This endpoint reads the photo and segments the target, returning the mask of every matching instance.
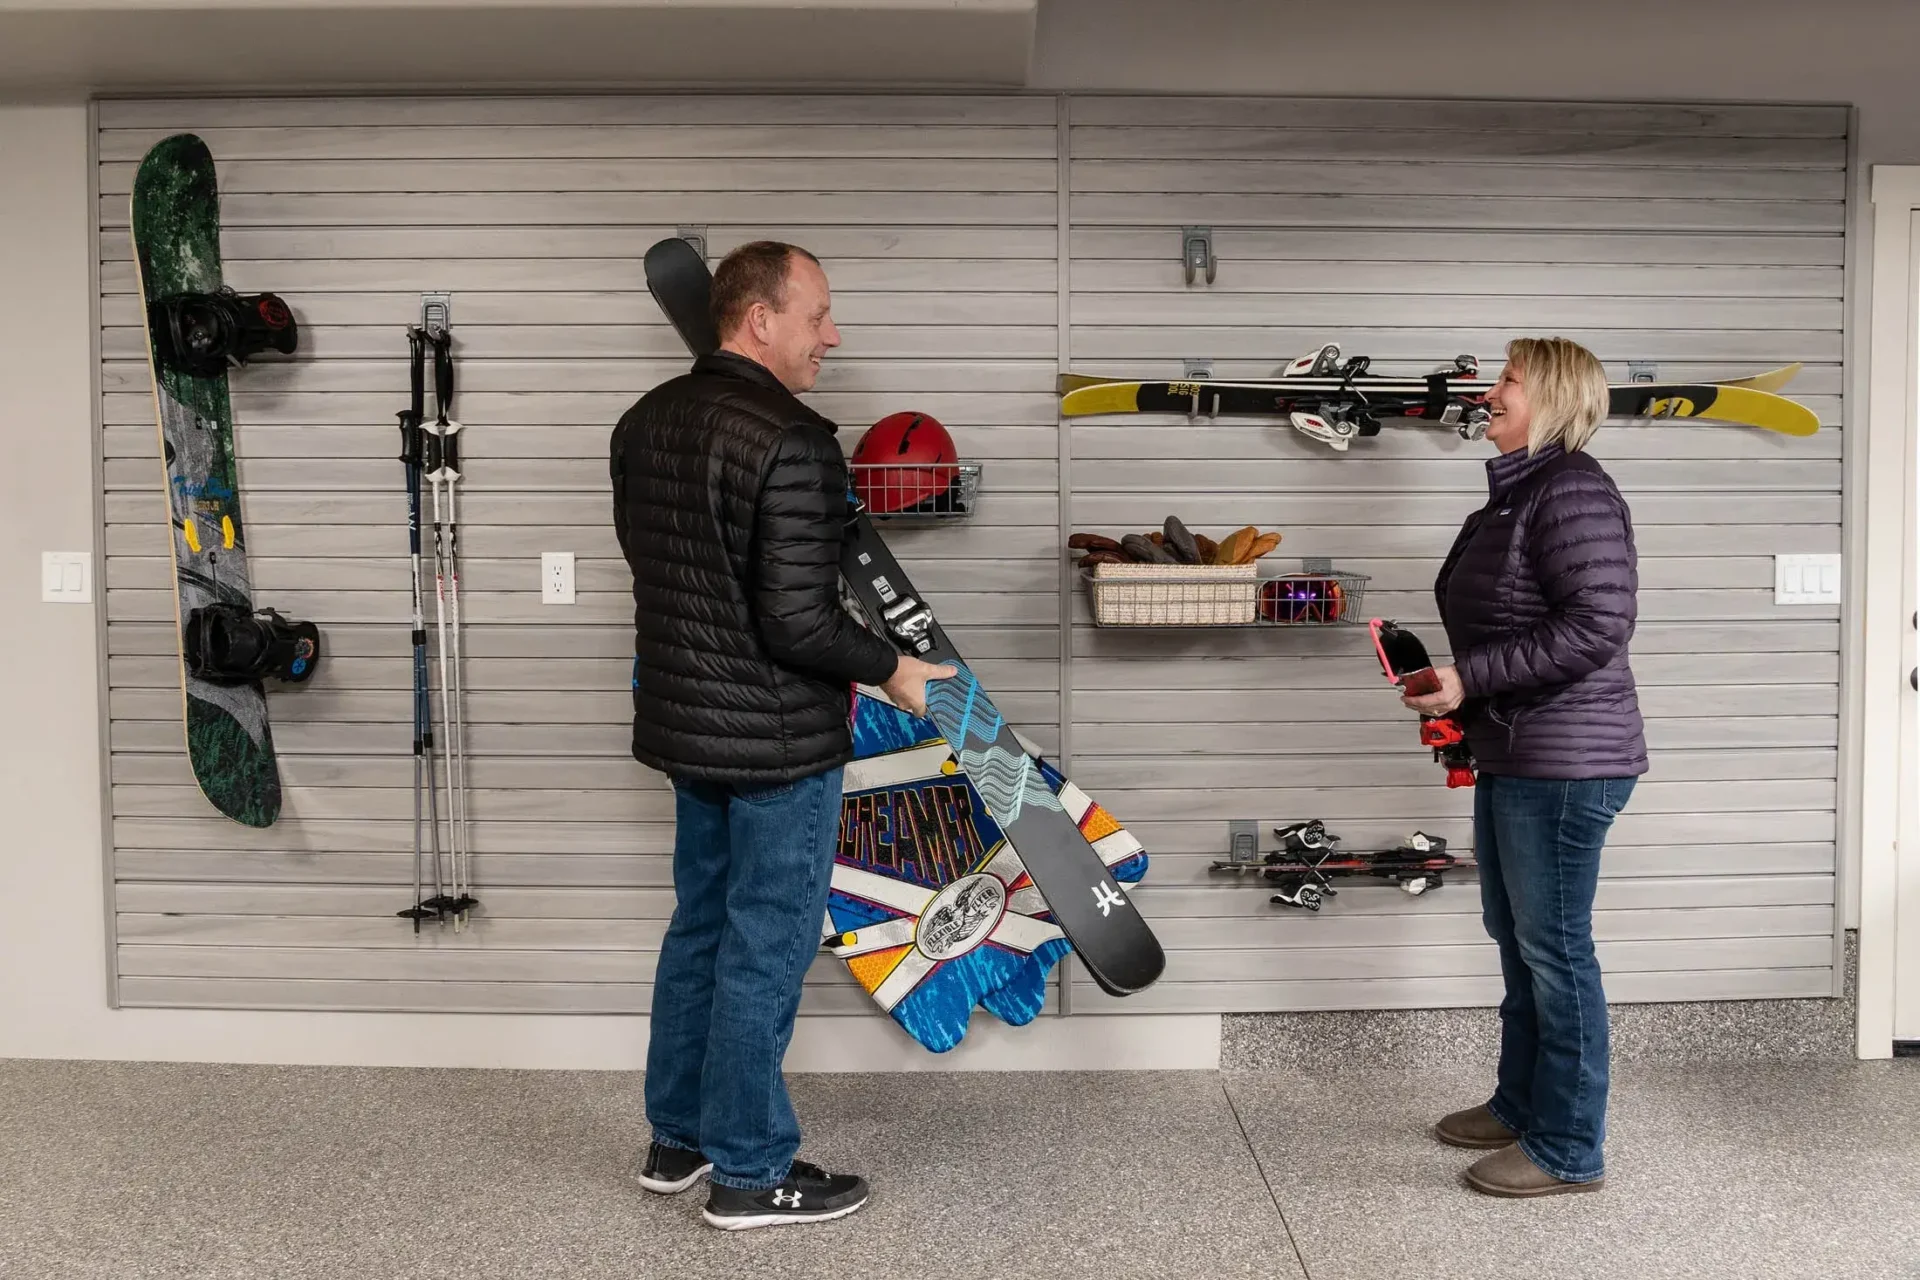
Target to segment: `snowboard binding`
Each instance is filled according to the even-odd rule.
[[[270,607],[252,611],[224,601],[190,611],[183,636],[188,671],[197,678],[221,685],[252,684],[269,677],[287,683],[304,683],[313,676],[320,655],[319,632],[314,623],[289,620]]]
[[[271,293],[242,295],[226,287],[214,292],[174,294],[152,302],[149,321],[161,363],[196,377],[215,377],[267,350],[291,355],[297,348],[298,328],[291,311],[279,296]]]
[[[1388,680],[1409,695],[1418,696],[1439,691],[1440,684],[1423,643],[1412,633],[1398,627],[1391,620],[1373,619],[1369,623],[1377,657]],[[1472,787],[1475,782],[1474,762],[1463,725],[1453,714],[1441,716],[1421,716],[1419,731],[1420,743],[1432,750],[1435,761],[1445,766],[1448,788]]]

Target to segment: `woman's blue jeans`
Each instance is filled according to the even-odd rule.
[[[1566,1182],[1591,1181],[1602,1176],[1609,1065],[1608,1011],[1593,940],[1592,915],[1602,849],[1609,828],[1632,794],[1636,779],[1551,780],[1481,774],[1476,784],[1475,835],[1485,927],[1498,946],[1506,990],[1500,1009],[1502,1036],[1496,1091],[1487,1105],[1496,1119],[1519,1134],[1521,1150],[1544,1171]]]

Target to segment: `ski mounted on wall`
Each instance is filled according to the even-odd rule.
[[[880,912],[866,928],[849,928],[834,947],[864,985],[922,1043],[941,1048],[957,1039],[975,999],[1010,1022],[1026,1022],[1037,1012],[1045,970],[1070,943],[1097,984],[1112,996],[1135,994],[1159,978],[1166,962],[1161,945],[1121,886],[1145,873],[1145,852],[1122,827],[1034,752],[997,710],[879,535],[855,495],[850,493],[840,564],[843,584],[864,620],[899,649],[930,663],[954,665],[960,675],[928,685],[928,716],[912,718],[863,688],[856,701],[856,743],[879,749],[881,721],[905,734],[882,758],[898,761],[930,749],[940,756],[935,773],[980,802],[971,828],[984,837],[981,859],[969,863],[935,892],[928,878],[895,879],[866,904]],[[651,247],[644,261],[650,291],[690,351],[697,357],[719,349],[708,307],[711,278],[703,258],[685,239],[669,238]],[[985,988],[973,984],[937,1016],[941,1026],[917,1025],[888,1003],[890,983],[914,989],[936,968],[991,950],[1004,951],[1014,969]],[[886,769],[865,758],[849,768],[850,778]],[[992,1003],[1010,984],[1023,994],[1010,1008]],[[891,969],[879,975],[862,964],[883,957]],[[911,894],[911,905],[883,899]],[[836,866],[836,892],[846,880]]]
[[[1073,374],[1060,375],[1057,386],[1066,417],[1134,413],[1183,413],[1192,416],[1282,417],[1304,435],[1344,452],[1353,439],[1377,435],[1384,419],[1407,419],[1418,425],[1446,425],[1468,440],[1483,437],[1489,419],[1484,400],[1495,383],[1479,376],[1478,361],[1463,354],[1448,367],[1420,377],[1371,374],[1369,357],[1342,358],[1338,344],[1328,344],[1292,362],[1280,378],[1141,381]],[[1792,436],[1812,436],[1820,427],[1815,413],[1777,393],[1802,367],[1796,364],[1746,378],[1717,382],[1635,382],[1610,384],[1609,416],[1637,420],[1699,420],[1749,426]]]

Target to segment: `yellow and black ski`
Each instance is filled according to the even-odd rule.
[[[1204,379],[1136,381],[1066,373],[1057,380],[1064,417],[1135,413],[1182,413],[1194,416],[1275,416],[1289,419],[1300,431],[1342,450],[1352,438],[1376,435],[1383,418],[1452,426],[1465,438],[1479,438],[1487,420],[1483,403],[1492,386],[1465,357],[1452,368],[1425,376],[1400,377],[1369,374],[1365,356],[1338,362],[1337,348],[1329,347],[1295,362],[1288,376],[1274,379]],[[1818,417],[1804,406],[1776,393],[1802,369],[1798,363],[1745,378],[1702,382],[1633,382],[1610,384],[1610,416],[1628,420],[1683,419],[1748,426],[1792,436],[1809,436],[1819,429]]]

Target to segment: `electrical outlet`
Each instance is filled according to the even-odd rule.
[[[541,557],[542,573],[542,603],[549,605],[575,605],[574,555],[570,552],[543,552]]]
[[[86,552],[43,552],[43,601],[63,603],[90,603],[92,598],[91,587],[91,554]]]
[[[1841,581],[1842,559],[1836,554],[1813,555],[1776,555],[1775,599],[1778,604],[1805,604],[1840,603],[1842,598]]]

